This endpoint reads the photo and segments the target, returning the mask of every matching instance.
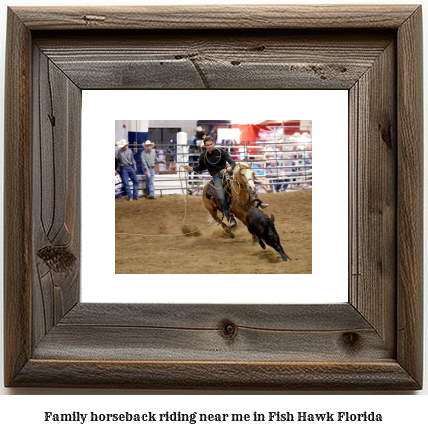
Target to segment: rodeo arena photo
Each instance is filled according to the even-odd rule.
[[[312,120],[269,120],[247,121],[221,120],[115,120],[115,274],[312,274]]]

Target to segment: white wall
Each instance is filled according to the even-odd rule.
[[[115,120],[115,144],[119,141],[123,139],[127,140],[128,138],[128,121],[126,120]],[[123,127],[125,124],[125,128]]]

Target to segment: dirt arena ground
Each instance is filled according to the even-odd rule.
[[[312,190],[306,190],[286,193],[268,193],[260,196],[270,207],[264,210],[267,215],[275,214],[275,225],[285,252],[292,260],[284,262],[278,253],[268,246],[263,250],[258,243],[253,243],[251,235],[244,224],[238,221],[238,227],[234,230],[236,237],[232,240],[217,223],[195,234],[175,237],[156,236],[148,237],[125,235],[116,235],[116,253],[115,270],[116,274],[259,274],[310,274],[312,270]],[[169,195],[153,200],[142,198],[138,201],[129,202],[124,199],[115,199],[116,213],[116,233],[155,235],[175,235],[198,230],[210,224],[209,215],[203,204],[200,196],[188,196],[186,219],[181,227],[185,213],[184,195]]]

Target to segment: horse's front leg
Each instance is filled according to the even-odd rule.
[[[235,235],[229,227],[221,221],[220,222],[217,213],[218,209],[213,207],[212,209],[209,209],[209,211],[214,220],[214,221],[218,221],[221,225],[222,227],[225,231],[231,238],[235,238]]]
[[[235,234],[233,233],[231,228],[230,228],[225,224],[222,222],[221,223],[222,227],[225,231],[230,237],[231,238],[235,238]]]

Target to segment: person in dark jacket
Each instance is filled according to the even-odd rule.
[[[193,168],[187,165],[182,166],[191,173],[191,171],[200,172],[207,170],[213,178],[215,187],[221,206],[230,228],[233,228],[237,226],[237,222],[230,214],[229,208],[226,201],[222,185],[224,169],[228,173],[233,170],[236,164],[227,151],[221,149],[215,148],[212,136],[206,136],[204,139],[204,145],[206,149],[199,157],[199,164]],[[230,166],[226,166],[228,162]]]

